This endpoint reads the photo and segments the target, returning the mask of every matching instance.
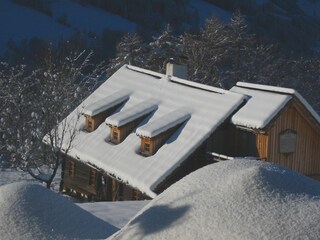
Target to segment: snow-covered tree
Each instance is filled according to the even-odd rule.
[[[117,52],[116,57],[110,61],[108,68],[108,75],[110,75],[119,69],[122,65],[127,64],[143,67],[145,62],[146,50],[146,46],[137,33],[129,33],[125,35],[124,35],[121,40],[118,44],[116,48]]]
[[[90,91],[87,89],[95,87],[95,82],[98,77],[100,72],[97,67],[90,66],[90,61],[91,53],[82,52],[70,53],[67,57],[64,53],[56,54],[51,52],[43,61],[42,66],[31,72],[23,65],[13,67],[3,63],[0,73],[0,83],[1,87],[0,94],[2,115],[0,121],[0,129],[2,140],[10,156],[12,166],[18,167],[23,170],[29,172],[31,176],[40,181],[45,182],[48,188],[49,188],[55,175],[65,156],[72,147],[73,140],[78,130],[76,126],[79,116],[71,121],[63,120],[82,100]]]
[[[230,37],[227,33],[226,28],[219,20],[215,18],[207,19],[204,29],[197,34],[185,34],[183,37],[183,53],[188,59],[188,66],[190,75],[190,79],[195,81],[212,85],[218,85],[221,80],[222,74],[224,68],[223,61],[225,54],[228,50],[228,45],[230,41]]]
[[[145,67],[151,70],[153,70],[161,73],[165,73],[166,67],[166,62],[170,59],[179,59],[181,55],[181,42],[179,38],[174,36],[171,28],[169,24],[166,29],[157,37],[153,37],[153,40],[149,43],[148,47],[148,51],[145,63]]]
[[[117,54],[115,58],[111,60],[108,70],[109,75],[113,73],[120,68],[123,64],[128,64],[164,73],[165,71],[166,62],[171,58],[178,59],[181,54],[181,43],[179,38],[172,35],[172,32],[169,26],[157,37],[153,37],[153,40],[147,44],[143,42],[137,34],[128,34],[124,36],[117,46]]]

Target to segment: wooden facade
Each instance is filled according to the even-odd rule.
[[[264,129],[247,129],[225,124],[216,131],[210,139],[207,151],[227,155],[231,157],[255,157],[262,160],[278,164],[296,171],[308,176],[319,178],[320,174],[320,125],[311,115],[307,110],[298,100],[294,98],[280,112]]]
[[[102,173],[97,169],[79,161],[71,158],[67,157],[63,165],[62,173],[61,190],[62,191],[79,198],[98,201],[113,201],[132,200],[136,200],[149,199],[139,191],[129,186],[122,183],[116,179]]]
[[[267,161],[273,162],[289,168],[309,176],[316,177],[320,175],[320,126],[300,102],[294,99],[287,106],[265,131],[266,138],[260,138],[258,143],[261,145],[265,145],[266,150],[261,148],[262,151],[266,151]],[[283,138],[283,134],[288,133],[292,135],[290,138]]]

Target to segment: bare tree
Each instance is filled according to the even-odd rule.
[[[189,64],[188,64],[190,79],[194,81],[212,85],[219,85],[219,82],[221,82],[221,74],[224,69],[222,65],[222,61],[225,54],[228,49],[228,44],[230,41],[230,37],[227,33],[225,25],[215,18],[207,19],[204,29],[197,34],[186,34],[182,37],[183,41],[183,53],[188,59]]]
[[[66,56],[65,53],[55,53],[49,50],[49,53],[43,61],[41,66],[35,70],[31,71],[22,65],[13,67],[3,63],[0,73],[0,83],[1,87],[0,94],[2,115],[0,121],[0,131],[2,135],[2,141],[10,156],[12,166],[18,167],[23,170],[28,172],[31,176],[40,181],[45,182],[47,187],[50,188],[52,182],[65,156],[72,147],[73,140],[77,133],[76,125],[79,119],[80,113],[78,113],[76,118],[68,121],[64,118],[90,93],[90,89],[94,89],[103,70],[100,65],[94,66],[90,64],[91,53],[81,52],[73,52]]]
[[[121,40],[116,47],[117,53],[115,58],[111,60],[108,66],[108,75],[111,75],[121,67],[125,64],[135,65],[136,66],[143,67],[145,63],[145,59],[146,45],[141,39],[138,34],[134,33],[129,33],[125,35],[124,35]]]

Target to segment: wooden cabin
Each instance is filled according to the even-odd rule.
[[[317,179],[320,175],[320,117],[302,97],[299,93],[292,89],[283,88],[244,83],[239,83],[230,90],[248,96],[247,103],[234,114],[231,119],[231,125],[226,124],[216,132],[211,141],[217,143],[218,139],[225,139],[221,142],[225,149],[217,144],[213,144],[215,147],[212,152],[219,153],[234,157],[254,157],[266,161],[276,163]]]
[[[96,122],[90,132],[81,130],[75,137],[73,148],[69,152],[63,167],[61,189],[69,194],[90,199],[114,201],[119,200],[130,200],[152,198],[176,181],[193,171],[207,164],[206,151],[205,145],[208,137],[222,124],[244,103],[245,97],[240,94],[235,94],[228,91],[135,67],[125,65],[107,80],[80,105],[80,110],[84,105],[83,121],[99,114],[106,112],[102,119]],[[73,118],[75,111],[66,118]]]
[[[75,137],[75,144],[69,152],[63,167],[62,178],[62,188],[65,192],[90,199],[111,201],[153,198],[172,184],[193,171],[210,163],[240,157],[250,157],[276,163],[313,177],[320,176],[320,124],[320,117],[304,99],[295,91],[291,89],[244,83],[239,83],[228,91],[131,66],[124,65],[84,101],[79,107],[85,106],[83,117],[85,122],[87,118],[108,112],[92,125],[91,132],[81,131]],[[66,118],[74,118],[75,111]]]

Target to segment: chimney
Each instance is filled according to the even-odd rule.
[[[177,64],[172,60],[174,59],[170,59],[166,65],[166,75],[170,76],[179,77],[177,78],[187,79],[188,77],[187,66],[185,65],[181,65]]]

